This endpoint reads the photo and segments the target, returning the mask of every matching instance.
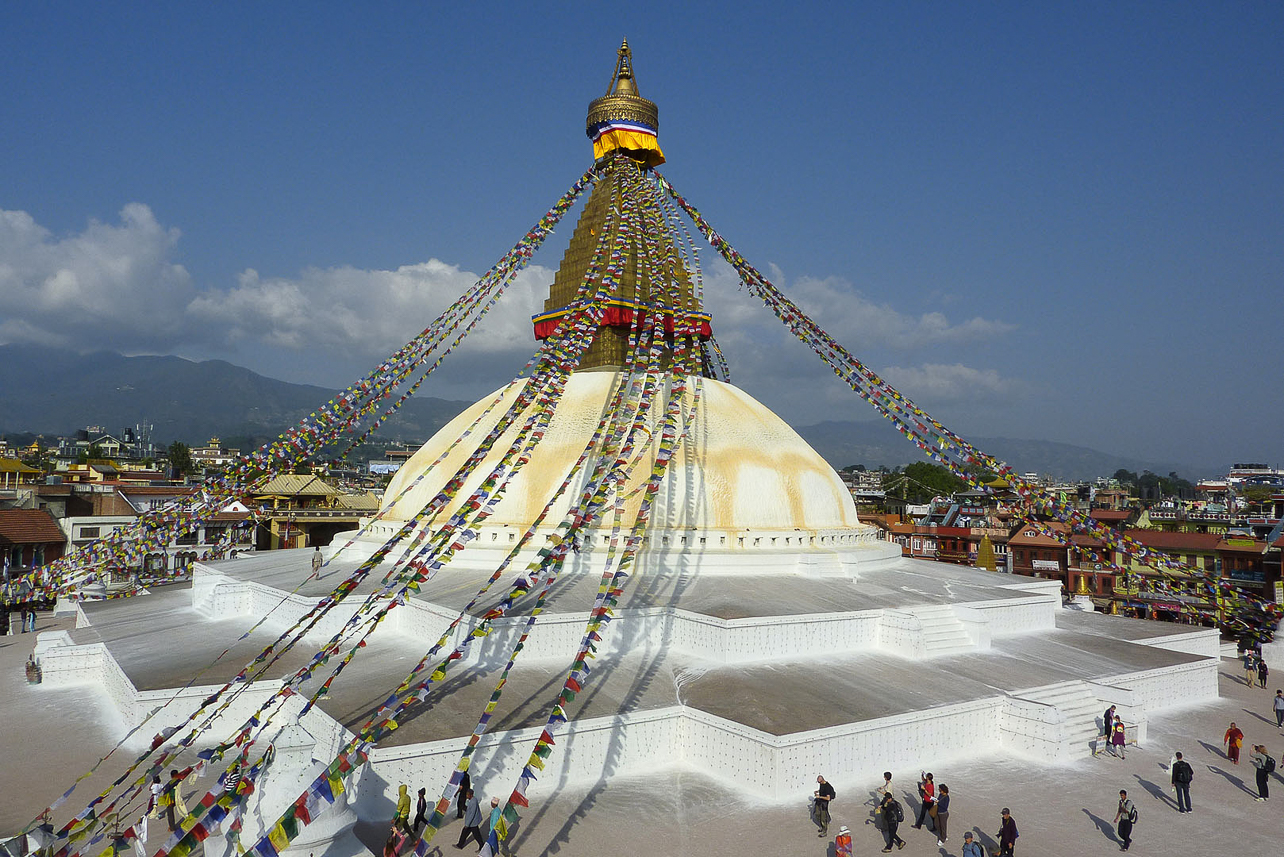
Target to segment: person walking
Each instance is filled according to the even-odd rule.
[[[1252,688],[1256,675],[1256,658],[1251,650],[1245,652],[1243,659],[1243,665],[1245,672],[1246,685]]]
[[[503,809],[499,797],[492,797],[490,803],[490,813],[488,823],[487,838],[495,836],[502,814]],[[503,847],[501,843],[500,848],[496,848],[497,853]]]
[[[949,812],[950,795],[948,785],[942,784],[939,788],[935,808],[934,818],[938,840],[938,846],[943,846],[947,840],[947,828]]]
[[[1284,690],[1277,689],[1277,691],[1272,704],[1277,723],[1277,727],[1284,728]]]
[[[835,789],[823,777],[818,775],[817,778],[818,788],[814,793],[814,818],[819,827],[818,837],[826,837],[830,819],[830,801],[836,797]]]
[[[1126,731],[1121,717],[1117,716],[1112,730],[1111,747],[1112,756],[1117,748],[1117,755],[1122,759],[1126,758],[1125,753]]]
[[[923,826],[924,820],[929,818],[935,804],[935,785],[932,772],[923,772],[918,785],[918,791],[920,799],[920,809],[917,820],[913,827],[920,830]],[[930,829],[934,830],[936,826],[932,825]]]
[[[1224,746],[1226,749],[1228,759],[1235,765],[1239,765],[1240,753],[1243,744],[1244,734],[1237,726],[1235,722],[1231,722],[1229,727],[1224,736]]]
[[[880,803],[883,795],[891,793],[891,786],[892,776],[891,772],[883,772],[884,782],[875,790],[875,794]]]
[[[894,843],[898,849],[904,849],[905,843],[899,836],[897,832],[899,823],[903,822],[904,816],[903,809],[890,792],[884,794],[880,807],[883,821],[883,831],[887,847],[881,850],[885,853],[890,852]]]
[[[964,832],[961,857],[985,857],[983,849],[974,839],[972,831]]]
[[[392,824],[393,828],[405,833],[409,833],[410,812],[411,804],[407,785],[401,784],[398,790],[398,796]]]
[[[1131,844],[1131,834],[1133,825],[1136,820],[1136,810],[1132,801],[1128,799],[1126,790],[1120,790],[1120,796],[1117,813],[1114,820],[1118,826],[1117,830],[1121,843],[1120,851],[1128,851]]]
[[[412,831],[414,835],[419,836],[421,822],[426,828],[427,820],[427,811],[426,788],[422,788],[418,790],[417,798],[416,813],[412,827]]]
[[[457,849],[463,849],[468,839],[474,839],[479,848],[486,843],[480,831],[482,816],[479,800],[471,788],[467,792],[467,809],[463,818],[464,824],[458,842],[453,846]]]
[[[468,797],[471,792],[471,779],[468,771],[464,771],[462,775],[456,798],[457,810],[457,818],[462,819],[465,814]]]
[[[1257,670],[1258,686],[1264,690],[1267,685],[1267,681],[1269,674],[1269,669],[1264,659],[1259,658],[1257,661]]]
[[[1176,752],[1175,760],[1171,767],[1171,781],[1176,793],[1179,813],[1187,813],[1192,811],[1190,796],[1190,784],[1193,779],[1193,769],[1189,763],[1184,760],[1182,752]]]
[[[1275,768],[1275,761],[1267,752],[1264,745],[1254,745],[1250,758],[1251,762],[1255,769],[1256,781],[1258,792],[1257,801],[1261,802],[1269,799],[1269,777]]]
[[[996,857],[1013,857],[1016,839],[1020,836],[1016,824],[1010,813],[1010,808],[1004,807],[1001,812],[1001,827],[997,837],[999,844],[999,850]]]

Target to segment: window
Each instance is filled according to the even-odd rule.
[[[100,527],[95,526],[91,527],[81,527],[79,531],[79,537],[87,539],[98,538],[100,534]]]

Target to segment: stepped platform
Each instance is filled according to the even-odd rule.
[[[1216,698],[1217,632],[1063,610],[1055,583],[900,558],[864,565],[852,576],[814,578],[799,574],[637,576],[605,633],[600,655],[549,767],[551,783],[593,781],[679,763],[713,776],[730,777],[767,801],[798,792],[822,767],[838,777],[962,756],[1014,756],[1058,763],[1088,755],[1100,710],[1114,703],[1143,738],[1149,716],[1168,707]],[[318,580],[310,580],[309,551],[283,551],[197,567],[192,585],[160,589],[148,597],[82,605],[76,627],[45,646],[46,682],[72,684],[98,674],[127,723],[165,703],[157,723],[172,721],[237,672],[357,566],[340,555]],[[400,781],[444,781],[491,693],[530,602],[526,602],[469,651],[424,705],[411,711],[374,753],[356,810],[373,809]],[[387,619],[313,713],[308,728],[320,744],[335,746],[360,727],[477,591],[478,577],[446,568]],[[508,681],[475,763],[479,783],[513,777],[542,727],[583,629],[597,576],[571,569],[564,573]],[[224,716],[233,726],[342,625],[379,581],[376,574],[280,662]],[[479,603],[451,644],[467,633],[486,606]],[[308,694],[324,676],[301,688]]]

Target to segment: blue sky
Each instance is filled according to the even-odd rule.
[[[0,8],[0,73],[6,81],[0,154],[0,340],[225,359],[285,379],[341,387],[418,330],[508,248],[592,160],[582,127],[587,102],[604,91],[621,36],[630,38],[641,92],[659,104],[666,175],[743,254],[810,310],[833,335],[960,434],[1050,438],[1151,460],[1284,462],[1284,383],[1279,364],[1284,262],[1284,79],[1279,66],[1284,7],[1276,3],[1152,4],[478,4],[8,4]],[[706,252],[714,326],[740,383],[792,422],[872,417],[872,413],[745,297]],[[561,257],[555,240],[427,394],[476,398],[515,373],[533,347],[527,322]]]

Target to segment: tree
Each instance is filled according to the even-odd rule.
[[[186,476],[194,473],[194,464],[192,460],[189,446],[179,441],[175,441],[169,445],[167,451],[171,472],[180,476]]]
[[[946,467],[925,462],[916,462],[883,475],[883,486],[890,496],[897,497],[911,503],[923,503],[938,495],[949,496],[963,489],[967,484],[948,470]]]
[[[1250,511],[1264,511],[1265,505],[1271,499],[1274,489],[1269,486],[1247,486],[1239,492],[1240,497],[1247,503]]]

